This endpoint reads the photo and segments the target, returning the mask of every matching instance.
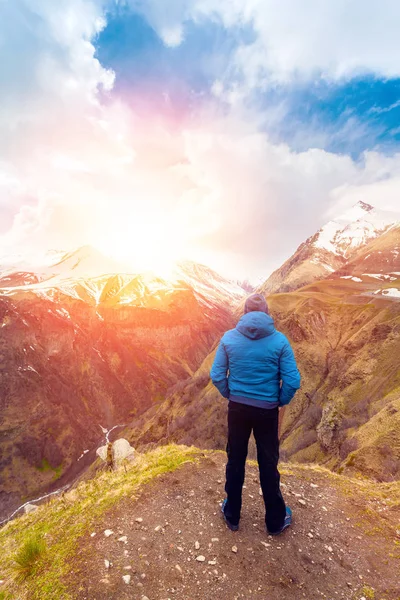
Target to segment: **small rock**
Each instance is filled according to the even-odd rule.
[[[94,532],[90,534],[90,538],[91,536],[92,538],[96,536],[96,532]]]
[[[309,532],[308,535],[309,538],[313,538],[314,537],[312,533]]]
[[[325,547],[329,552],[333,552],[333,548],[330,546],[325,545]]]
[[[261,541],[261,543],[263,546],[267,548],[271,546],[272,545],[263,541]]]
[[[142,523],[143,522],[143,518],[139,517],[134,520],[138,523]]]
[[[322,509],[326,512],[329,510],[324,506],[322,506]]]
[[[208,564],[211,565],[216,565],[216,560],[212,560],[208,561]]]
[[[142,596],[141,600],[148,600],[150,599],[146,596]]]
[[[129,565],[127,566],[126,567],[125,565],[124,570],[130,570],[133,568]]]
[[[112,530],[106,529],[104,532],[105,537],[107,537],[111,536],[114,532]]]
[[[122,542],[127,543],[127,536],[120,536],[122,537],[118,538],[118,541]]]
[[[162,528],[162,527],[163,526],[160,525],[156,526],[154,530],[155,532],[159,532]]]
[[[238,550],[236,545],[232,546],[232,549],[231,549],[233,553],[237,553]]]
[[[298,502],[302,505],[306,505],[306,501],[304,499],[300,498],[299,497]]]
[[[105,559],[104,560],[105,568],[108,569],[110,568],[110,564],[111,564],[109,560]]]
[[[178,565],[175,565],[175,569],[179,571],[181,574],[182,572],[182,567],[181,569],[180,565],[176,564]]]
[[[212,540],[210,541],[214,542],[218,542],[219,540],[219,538],[212,538]]]
[[[131,579],[131,577],[129,574],[127,575],[122,576],[123,581],[127,584],[129,584]]]
[[[366,598],[367,597],[363,596],[359,599],[362,600],[366,600]]]
[[[309,485],[313,488],[317,488],[320,487],[316,484],[312,483]]]
[[[177,546],[177,549],[182,552],[184,551],[183,547],[179,546]]]
[[[202,555],[200,555],[196,557],[196,560],[199,562],[203,562],[205,561],[205,557]]]
[[[263,489],[259,488],[259,495],[262,496],[263,494],[262,490]]]
[[[194,545],[195,545],[195,549],[198,550],[200,548],[200,544],[197,540]]]

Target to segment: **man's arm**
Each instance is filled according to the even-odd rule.
[[[223,341],[222,339],[217,350],[213,364],[210,373],[210,375],[212,382],[219,391],[223,397],[229,399],[229,391],[227,375],[229,366],[228,356],[227,355]]]
[[[297,368],[295,357],[292,349],[286,337],[280,356],[280,375],[282,382],[281,391],[280,389],[279,405],[282,406],[287,405],[300,387],[300,374]]]

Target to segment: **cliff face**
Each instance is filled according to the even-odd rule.
[[[102,283],[102,294],[94,303],[93,283],[72,281],[53,288],[7,287],[0,294],[0,410],[2,417],[0,427],[0,518],[9,514],[22,499],[58,487],[71,480],[93,457],[93,453],[103,440],[101,427],[108,428],[117,424],[124,425],[151,406],[158,404],[177,381],[190,377],[210,350],[215,340],[233,322],[230,309],[186,286],[152,282],[153,287],[139,278],[131,278],[129,285],[122,286],[117,275]],[[71,293],[80,287],[80,293]]]

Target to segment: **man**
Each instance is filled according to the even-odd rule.
[[[210,374],[213,383],[224,397],[228,399],[228,432],[226,478],[225,489],[227,496],[222,505],[223,516],[228,527],[234,531],[238,530],[242,500],[242,491],[249,437],[253,430],[256,443],[261,486],[266,510],[265,521],[268,534],[278,535],[291,524],[292,516],[290,508],[286,507],[280,489],[280,475],[277,467],[279,458],[278,411],[280,407],[288,404],[300,386],[300,377],[292,349],[286,337],[275,329],[265,298],[259,294],[254,294],[246,300],[244,314],[235,328],[225,333],[220,342]]]

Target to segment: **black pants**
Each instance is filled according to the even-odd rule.
[[[227,503],[225,507],[225,514],[229,521],[236,526],[239,522],[242,502],[242,490],[245,474],[245,465],[248,449],[248,442],[252,429],[256,441],[260,480],[266,511],[265,520],[268,531],[273,533],[278,531],[282,526],[285,518],[286,508],[280,489],[280,475],[277,467],[279,458],[278,419],[278,408],[266,409],[250,406],[229,400],[228,413],[228,437],[227,450],[228,460],[226,468],[226,481],[225,490],[227,494]]]

